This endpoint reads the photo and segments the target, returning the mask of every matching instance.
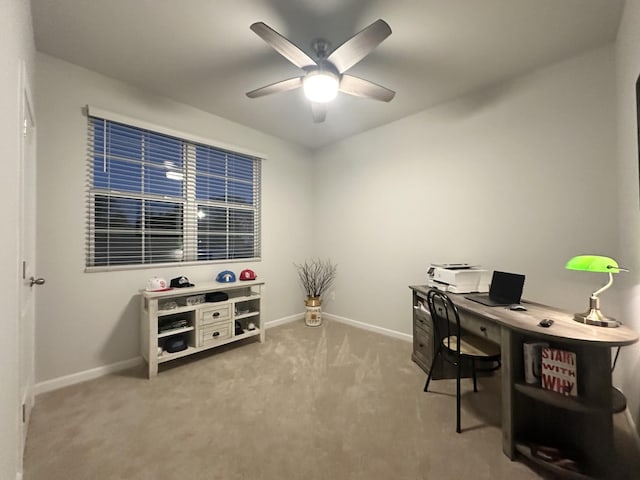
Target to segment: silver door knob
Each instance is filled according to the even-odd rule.
[[[32,276],[31,275],[30,282],[30,286],[32,287],[35,285],[42,285],[45,283],[45,279],[43,278],[36,278]]]

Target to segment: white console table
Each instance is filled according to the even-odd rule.
[[[158,375],[158,364],[251,337],[258,337],[261,343],[266,339],[262,313],[262,288],[265,282],[255,281],[239,281],[231,283],[213,283],[199,284],[193,287],[175,288],[160,292],[141,291],[140,323],[141,331],[141,352],[148,366],[148,378]],[[187,348],[173,353],[167,352],[164,347],[169,340],[181,336],[185,339]],[[214,292],[225,292],[229,299],[216,302],[200,302],[205,295]],[[236,332],[235,321],[239,322],[242,332]],[[165,328],[173,324],[180,324],[174,328]]]

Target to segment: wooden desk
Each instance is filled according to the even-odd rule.
[[[573,320],[573,314],[540,304],[523,301],[528,311],[512,311],[504,307],[489,307],[467,299],[464,294],[448,294],[461,313],[461,322],[464,328],[500,344],[502,353],[502,417],[503,451],[511,460],[520,454],[554,471],[554,467],[531,456],[529,442],[555,446],[580,461],[588,475],[578,475],[562,470],[555,471],[571,478],[611,478],[614,467],[611,366],[611,348],[633,344],[638,340],[638,334],[627,327],[609,328],[586,325]],[[531,340],[544,340],[551,346],[575,352],[577,358],[578,396],[573,398],[524,383],[523,342]],[[428,286],[410,286],[413,292],[414,317],[419,314],[418,301],[426,301]],[[546,328],[537,325],[542,318],[554,319],[553,326]]]

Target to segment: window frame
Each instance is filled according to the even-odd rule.
[[[87,126],[87,175],[86,202],[87,210],[85,256],[85,272],[142,269],[211,264],[261,261],[262,236],[261,216],[262,162],[266,157],[262,154],[171,129],[115,113],[92,106],[86,106]],[[119,191],[109,188],[96,188],[94,180],[94,167],[96,156],[94,152],[94,140],[92,135],[94,119],[119,124],[139,130],[141,136],[146,132],[172,138],[181,142],[184,179],[182,181],[182,191],[179,201],[174,197],[166,199],[159,195],[143,191],[139,192]],[[145,225],[150,219],[141,212],[139,227],[130,231],[140,237],[141,263],[115,263],[108,255],[106,264],[100,263],[96,256],[97,227],[96,222],[96,198],[103,196],[109,201],[113,198],[123,198],[140,200],[141,204],[157,201],[181,204],[180,224],[182,228],[179,232],[183,251],[181,260],[153,262],[145,257]],[[234,257],[227,248],[224,253],[224,258],[206,259],[199,260],[198,204],[211,207],[215,206],[229,211],[240,210],[248,210],[253,221],[252,225],[247,234],[252,240],[253,256],[240,258]],[[251,203],[230,202],[227,196],[223,200],[199,199],[195,192],[198,179],[196,160],[196,152],[199,146],[224,155],[226,167],[235,158],[244,163],[251,162],[250,172],[251,180],[243,181],[252,193]],[[229,243],[229,238],[242,235],[231,228],[227,222],[223,234]],[[225,182],[225,188],[235,180],[228,174],[221,176]],[[143,170],[147,158],[141,157],[140,164]],[[139,177],[133,177],[137,180],[143,177],[142,172]]]

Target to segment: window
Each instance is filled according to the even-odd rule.
[[[87,268],[125,266],[182,262],[219,261],[260,258],[260,157],[244,154],[92,115],[90,110],[88,128],[89,171],[88,208]]]

